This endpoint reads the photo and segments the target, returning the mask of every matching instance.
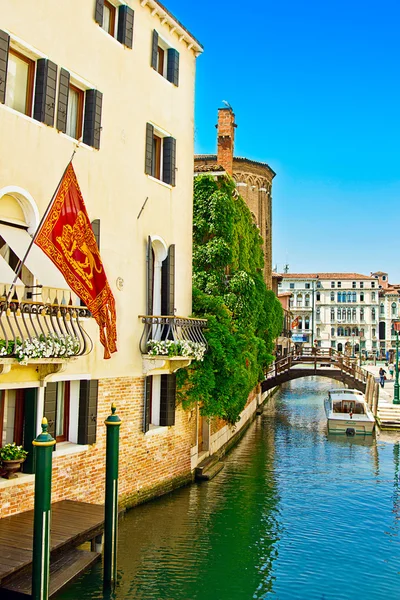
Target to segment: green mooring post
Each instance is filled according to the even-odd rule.
[[[35,459],[36,463],[35,474],[34,521],[33,544],[32,583],[32,596],[33,600],[48,600],[49,596],[49,579],[50,543],[51,498],[52,460],[53,448],[56,442],[48,432],[48,423],[46,418],[42,419],[42,431],[39,435],[32,443],[35,448]]]
[[[112,414],[104,421],[107,429],[106,446],[106,471],[105,494],[105,513],[104,536],[104,587],[111,587],[111,585],[116,583],[117,569],[117,542],[118,520],[118,476],[119,454],[119,439],[121,420],[115,413],[117,408],[113,402],[111,408]]]

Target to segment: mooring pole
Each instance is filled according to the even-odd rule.
[[[106,472],[105,495],[105,514],[104,537],[104,587],[109,588],[111,585],[116,583],[117,569],[117,543],[118,521],[118,476],[119,454],[119,439],[121,420],[115,413],[117,408],[113,402],[111,408],[112,414],[106,419],[105,424],[107,429],[106,446]]]
[[[48,432],[48,423],[46,418],[42,419],[42,431],[39,435],[32,443],[35,448],[35,458],[36,462],[35,477],[34,516],[33,549],[32,578],[32,596],[33,600],[48,600],[49,596],[49,575],[50,553],[50,536],[51,502],[52,456],[54,446],[56,442]]]

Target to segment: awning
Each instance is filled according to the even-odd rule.
[[[0,284],[13,284],[15,276],[15,272],[11,268],[2,256],[0,254]],[[18,278],[15,285],[19,286],[23,284],[19,278]],[[2,293],[3,289],[0,289],[0,293]]]
[[[48,257],[43,253],[39,247],[33,244],[28,256],[25,261],[25,265],[41,284],[46,287],[62,289],[69,289],[67,284],[63,276]],[[22,260],[32,239],[25,229],[13,227],[0,223],[0,234],[19,259]],[[7,267],[9,266],[3,261]]]

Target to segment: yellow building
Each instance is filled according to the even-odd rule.
[[[31,443],[45,414],[58,444],[53,456],[53,501],[66,498],[96,502],[103,502],[105,430],[104,421],[114,400],[124,423],[121,432],[120,493],[123,504],[130,505],[188,480],[198,459],[196,411],[185,412],[175,404],[175,370],[190,363],[194,348],[201,348],[203,323],[188,320],[191,310],[193,123],[196,57],[203,51],[200,43],[156,0],[70,0],[66,3],[43,0],[21,4],[0,0],[1,27],[0,38],[0,294],[0,445],[15,441],[30,451],[22,474],[15,480],[0,479],[0,516],[32,508],[34,480]],[[18,265],[75,149],[73,163],[116,303],[118,351],[106,362],[95,322],[76,296],[69,292],[62,276],[35,245],[25,264],[9,303],[6,299]],[[167,341],[184,337],[195,345],[175,351],[175,356],[149,356],[151,339],[165,347]]]

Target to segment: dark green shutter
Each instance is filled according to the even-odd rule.
[[[57,114],[57,119],[56,126],[58,130],[64,133],[66,132],[67,122],[68,105],[69,91],[70,75],[68,71],[62,68],[61,68],[60,72],[59,89],[58,99]]]
[[[151,238],[149,235],[148,239],[147,250],[147,315],[153,315],[153,297],[154,275],[154,264],[152,244]]]
[[[95,0],[95,15],[94,17],[96,22],[101,26],[103,25],[103,20],[104,4],[104,0]]]
[[[86,90],[83,140],[84,143],[97,149],[101,148],[100,147],[101,121],[103,94],[97,90]]]
[[[31,474],[35,472],[34,465],[34,447],[31,442],[36,438],[37,432],[36,428],[37,418],[37,388],[28,388],[24,390],[24,412],[23,435],[23,447],[28,453],[25,461],[23,464],[23,473],[31,473]]]
[[[175,424],[175,415],[176,393],[176,374],[170,375],[161,375],[161,387],[160,410],[160,426],[171,426]]]
[[[48,431],[53,438],[56,439],[56,424],[57,402],[57,382],[48,382],[45,389],[44,398],[44,412],[43,416],[47,418],[48,422]]]
[[[152,381],[152,377],[145,377],[144,386],[144,400],[143,423],[143,432],[146,433],[149,429],[151,418],[151,403]]]
[[[163,139],[163,176],[162,178],[165,183],[175,186],[176,184],[176,140],[172,137],[167,137]]]
[[[96,443],[97,419],[98,389],[98,380],[82,380],[80,384],[79,411],[78,434],[78,444],[88,445]]]
[[[38,59],[37,63],[33,117],[37,120],[51,127],[54,125],[56,96],[57,74],[57,65],[48,59]]]
[[[153,149],[154,127],[150,123],[146,123],[146,130],[145,153],[145,173],[152,176],[153,168]]]
[[[167,79],[176,86],[180,85],[179,84],[179,52],[173,48],[168,48],[167,65]]]
[[[6,90],[7,69],[8,63],[8,56],[9,50],[10,36],[4,31],[0,30],[0,102],[5,104]]]
[[[126,47],[131,48],[133,47],[133,39],[134,17],[134,11],[129,7],[125,5],[119,6],[118,23],[118,28],[117,37],[118,41],[126,46]]]
[[[175,312],[175,245],[170,245],[167,258],[162,262],[162,292],[161,301],[162,315],[167,316],[174,316]]]
[[[156,30],[154,30],[153,33],[152,42],[151,63],[152,68],[157,70],[158,47],[158,34]]]
[[[98,249],[100,250],[100,219],[96,219],[91,222],[91,226],[95,237]]]

